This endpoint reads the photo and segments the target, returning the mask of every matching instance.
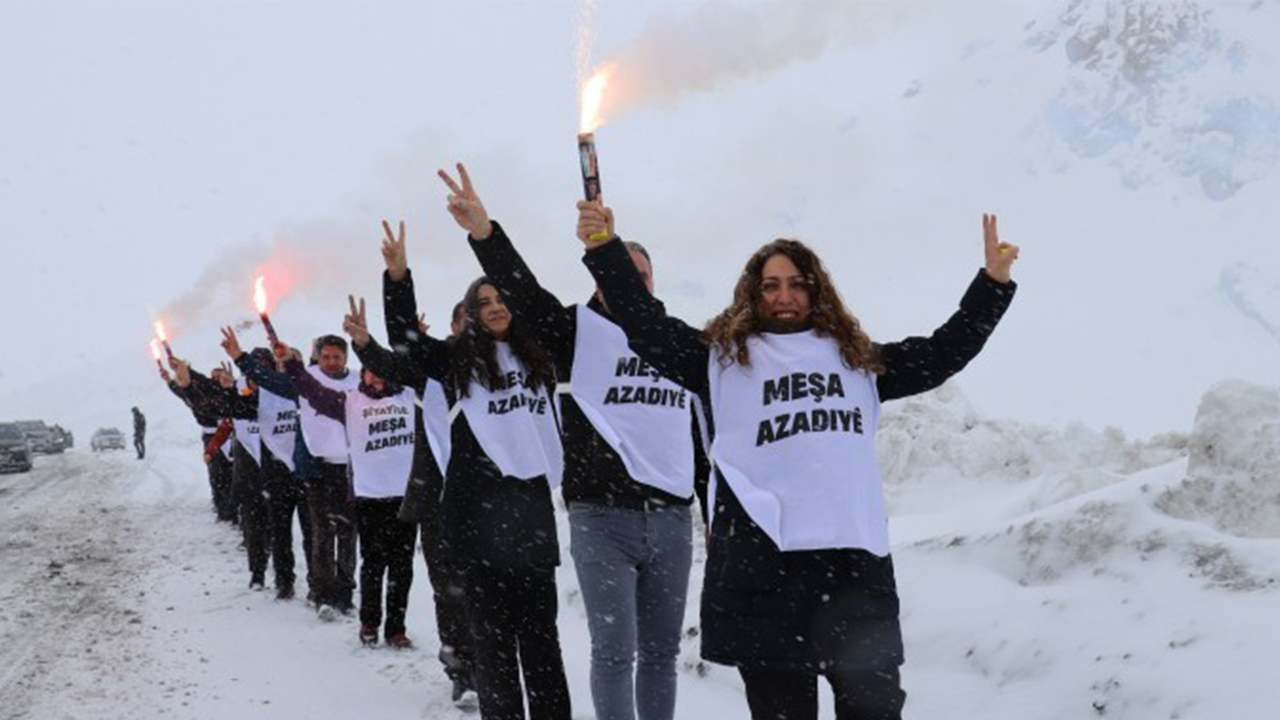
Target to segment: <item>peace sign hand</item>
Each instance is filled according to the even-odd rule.
[[[224,339],[220,343],[230,358],[234,361],[239,359],[243,352],[234,330],[231,326],[220,329]]]
[[[389,277],[393,281],[398,282],[403,280],[407,274],[407,262],[405,224],[402,219],[399,223],[399,234],[398,239],[392,231],[391,227],[387,221],[383,219],[382,224],[386,237],[382,244],[382,253]]]
[[[235,386],[235,379],[234,366],[228,362],[224,361],[220,363],[220,367],[223,371],[218,380],[219,385],[225,389],[229,389]]]
[[[456,182],[443,170],[438,170],[438,175],[450,189],[451,193],[448,197],[448,210],[460,227],[468,231],[471,237],[477,240],[487,239],[492,232],[492,223],[470,180],[469,175],[462,164],[456,165],[461,185]]]
[[[370,341],[371,337],[367,328],[365,301],[362,297],[357,308],[355,297],[349,295],[350,312],[344,317],[343,329],[352,339],[353,344],[359,348],[365,347]]]
[[[1019,247],[1015,245],[1000,242],[998,237],[997,218],[995,214],[983,214],[983,221],[985,264],[985,270],[988,276],[1002,284],[1008,283],[1011,279],[1011,266],[1018,259]]]

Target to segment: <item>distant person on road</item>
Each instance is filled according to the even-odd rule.
[[[145,455],[145,443],[146,421],[145,417],[141,412],[137,406],[132,408],[134,427],[134,434],[133,439],[138,459],[143,459]]]

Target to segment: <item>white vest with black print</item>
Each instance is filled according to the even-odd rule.
[[[256,464],[261,464],[261,440],[259,423],[255,420],[244,420],[233,418],[233,424],[235,431],[235,438],[252,458]],[[248,386],[246,378],[241,378],[236,381],[235,387],[238,393],[243,394]]]
[[[711,458],[751,519],[783,550],[861,548],[883,557],[889,554],[887,519],[874,445],[880,405],[874,374],[846,368],[836,341],[809,331],[795,334],[761,334],[748,338],[750,366],[744,367],[713,351],[709,365],[710,395],[717,431],[711,446]]]
[[[258,390],[259,394],[259,421],[262,431],[262,441],[267,447],[291,472],[295,471],[293,455],[298,429],[298,401],[280,397],[260,386]]]
[[[460,398],[451,415],[457,412],[464,413],[480,447],[504,475],[526,480],[545,475],[551,487],[559,487],[564,467],[554,397],[543,387],[535,389],[526,386],[530,374],[505,342],[495,342],[495,350],[499,371],[499,387],[490,390],[474,379],[470,384],[468,396]]]
[[[346,465],[348,458],[348,451],[346,433],[342,423],[337,420],[317,413],[307,398],[300,397],[298,410],[303,438],[310,454],[326,462],[333,464]],[[318,365],[310,365],[306,371],[324,387],[340,392],[354,391],[358,388],[360,381],[359,373],[349,371],[343,379],[334,379],[323,372]]]
[[[571,387],[567,390],[598,434],[618,454],[631,477],[644,484],[680,497],[690,497],[694,491],[694,448],[690,428],[694,398],[690,392],[662,376],[630,349],[624,331],[584,305],[578,305]]]
[[[450,410],[446,394],[442,385],[435,380],[428,380],[418,398],[418,403],[421,408],[424,425],[424,433],[441,474],[446,475],[451,452]]]
[[[345,399],[346,437],[349,444],[353,486],[356,497],[364,498],[383,498],[400,497],[404,495],[413,464],[415,420],[413,391],[405,387],[400,393],[381,398],[371,398],[360,390],[348,391]]]

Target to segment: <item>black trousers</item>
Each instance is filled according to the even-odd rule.
[[[557,601],[554,568],[503,569],[475,564],[467,567],[465,571],[469,619],[475,644],[475,668],[481,715],[485,720],[523,720],[526,693],[530,720],[571,720],[570,699],[556,623]]]
[[[264,445],[261,450],[263,485],[269,508],[272,561],[277,589],[294,585],[296,580],[293,541],[294,516],[297,515],[301,529],[305,561],[308,567],[308,588],[311,582],[310,563],[312,532],[303,483],[290,472],[287,466],[270,452]]]
[[[745,686],[752,720],[816,720],[818,716],[817,675],[786,670],[762,668],[738,668]],[[834,691],[836,720],[900,720],[905,699],[897,667],[881,671],[870,671],[824,674]]]
[[[145,455],[145,436],[141,435],[135,434],[134,439],[134,444],[137,454],[138,459],[143,459]]]
[[[383,594],[384,576],[386,581],[384,638],[405,633],[405,617],[413,575],[414,547],[417,539],[414,525],[400,521],[397,517],[402,497],[373,499],[357,498],[355,502],[361,559],[360,576],[360,620],[362,625],[375,628],[384,623]]]
[[[430,516],[420,524],[422,551],[432,589],[437,625],[441,647],[439,658],[445,667],[446,673],[452,680],[461,680],[474,689],[474,645],[468,620],[464,573],[462,568],[443,559],[441,533],[439,522],[435,516]]]
[[[252,579],[264,578],[269,555],[270,525],[270,515],[261,477],[261,469],[244,448],[237,444],[233,452],[233,494],[236,498],[240,524]]]
[[[306,483],[305,491],[311,524],[311,589],[316,603],[345,610],[351,607],[355,584],[357,534],[354,502],[350,494],[347,466],[321,462],[321,476]]]
[[[218,521],[232,522],[237,519],[238,503],[233,490],[233,473],[232,462],[219,450],[212,457],[207,467],[209,474],[214,508]]]

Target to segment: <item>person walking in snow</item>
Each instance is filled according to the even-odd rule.
[[[732,303],[701,331],[669,315],[650,292],[623,242],[614,233],[612,211],[598,202],[579,203],[578,236],[587,248],[584,260],[635,351],[666,376],[705,400],[713,427],[714,498],[701,612],[702,656],[709,661],[739,668],[753,720],[814,720],[817,716],[817,679],[821,676],[833,687],[837,719],[899,719],[905,699],[898,673],[903,660],[898,600],[874,444],[881,403],[928,391],[959,371],[978,354],[1012,300],[1016,288],[1009,275],[1019,248],[999,242],[995,216],[983,216],[985,266],[970,283],[957,312],[930,336],[873,344],[844,304],[816,253],[798,241],[782,239],[766,244],[750,256],[735,288]]]
[[[387,645],[397,648],[413,647],[406,633],[405,618],[412,581],[416,527],[397,518],[413,464],[415,439],[413,390],[388,382],[366,368],[361,370],[359,384],[355,389],[339,390],[326,386],[295,359],[285,362],[285,369],[299,393],[317,414],[342,424],[347,438],[361,559],[360,570],[360,640],[367,645],[377,644],[380,625]],[[358,311],[353,299],[350,313],[345,317],[344,328],[358,347],[370,343],[362,300]]]
[[[582,305],[566,306],[544,289],[501,229],[491,223],[464,167],[458,165],[462,185],[443,174],[469,233],[469,243],[487,276],[492,279],[515,317],[526,323],[555,360],[561,386],[570,384],[561,404],[565,462],[563,495],[569,509],[571,550],[587,615],[591,644],[591,689],[597,720],[672,720],[676,703],[676,669],[692,559],[692,505],[696,480],[705,497],[707,467],[694,421],[694,395],[662,377],[628,347],[627,339],[598,294]],[[629,242],[628,253],[649,290],[653,290],[653,269],[647,249]]]
[[[138,459],[143,459],[145,455],[146,418],[136,406],[132,408],[134,430],[133,439]]]
[[[441,505],[442,556],[463,569],[468,618],[475,646],[475,670],[481,715],[488,720],[523,720],[527,701],[531,720],[569,720],[571,705],[556,622],[558,602],[555,575],[560,555],[551,491],[560,482],[562,454],[552,394],[556,373],[549,357],[508,309],[492,281],[482,277],[471,283],[464,298],[467,320],[462,332],[450,342],[423,335],[402,353],[367,352],[377,344],[352,342],[365,366],[380,376],[410,387],[421,387],[428,378],[442,384],[451,405],[450,450]],[[383,278],[385,316],[409,326],[416,321],[413,280],[407,265],[383,253],[388,266]],[[404,245],[403,223],[398,241]]]

